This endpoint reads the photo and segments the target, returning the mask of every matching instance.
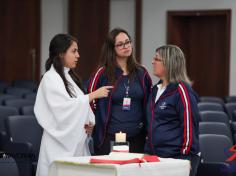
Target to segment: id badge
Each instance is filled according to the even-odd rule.
[[[130,110],[131,102],[131,98],[125,97],[123,100],[123,108],[121,109],[126,110]]]

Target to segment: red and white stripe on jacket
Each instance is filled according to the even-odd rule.
[[[180,92],[182,102],[184,107],[184,135],[182,147],[181,152],[185,155],[189,153],[192,143],[192,118],[191,105],[188,92],[184,84],[182,83],[180,83],[178,89],[179,94]]]
[[[106,67],[100,67],[97,71],[94,76],[90,82],[88,90],[89,92],[90,93],[96,90],[96,88],[97,82],[103,72],[105,68]],[[91,104],[91,106],[93,110],[96,109],[96,100],[93,100]]]

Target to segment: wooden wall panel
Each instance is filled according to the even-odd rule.
[[[69,0],[69,33],[78,38],[79,43],[79,47],[80,59],[78,66],[78,72],[83,79],[87,79],[90,75],[96,69],[98,64],[101,47],[107,34],[109,30],[109,0],[91,0],[87,1],[81,0]]]
[[[40,56],[40,0],[20,0],[22,1],[14,0],[1,0],[0,15],[0,54],[0,79],[10,83],[12,80],[21,79],[39,80]],[[33,62],[32,57],[35,53],[35,59]]]

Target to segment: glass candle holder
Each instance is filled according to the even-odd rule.
[[[129,142],[125,141],[127,142],[119,142],[111,141],[111,145],[110,149],[111,147],[111,152],[129,152]]]

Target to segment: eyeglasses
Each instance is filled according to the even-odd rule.
[[[122,49],[128,47],[132,46],[131,45],[131,40],[127,40],[129,41],[125,41],[124,43],[122,42],[115,45],[115,47],[119,48],[117,49]]]
[[[163,60],[156,55],[154,55],[153,58],[154,61],[159,62],[163,62]]]

